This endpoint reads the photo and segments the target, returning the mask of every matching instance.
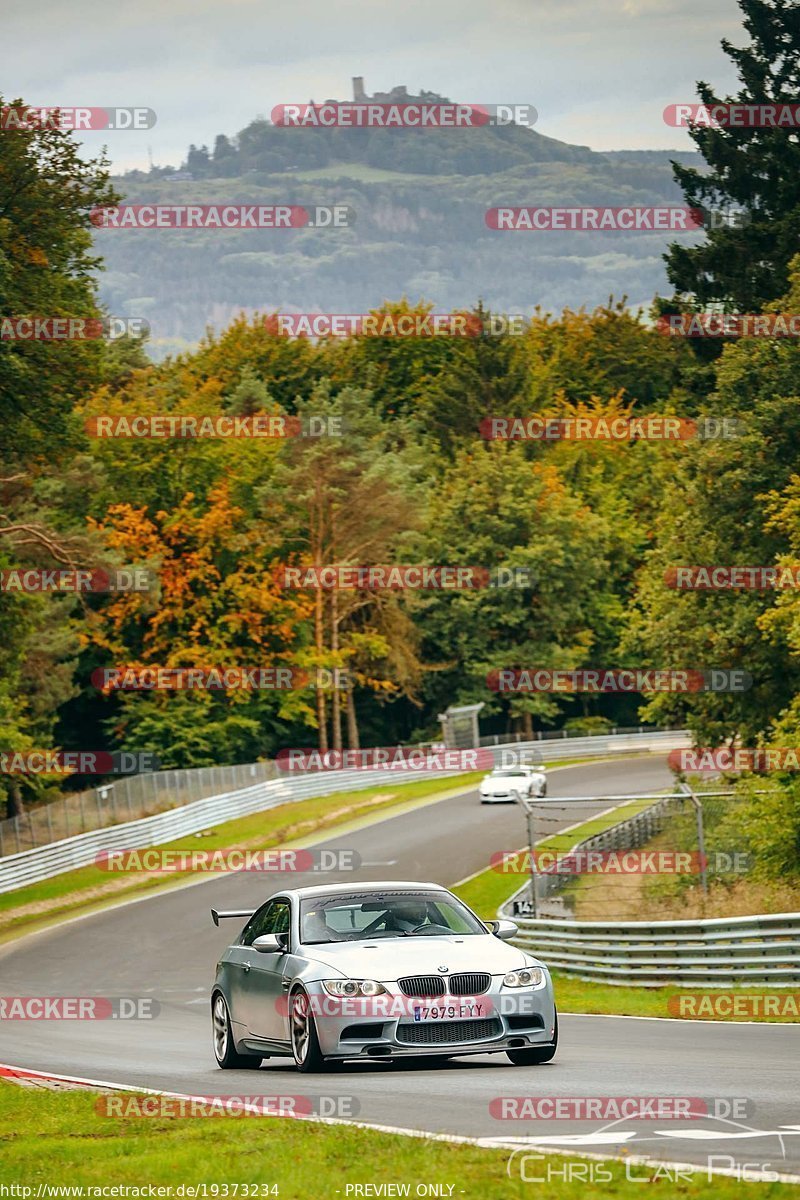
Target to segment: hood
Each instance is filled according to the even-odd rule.
[[[393,982],[403,976],[445,974],[438,971],[438,966],[448,966],[448,974],[466,971],[485,971],[496,976],[526,965],[531,959],[523,951],[500,940],[492,934],[463,936],[420,936],[378,939],[359,942],[346,942],[302,947],[305,956],[348,977],[374,979],[384,982]]]
[[[533,772],[529,775],[521,776],[487,776],[480,782],[480,790],[496,793],[499,792],[506,793],[512,790],[524,791],[532,782],[541,781],[546,778],[543,772]]]

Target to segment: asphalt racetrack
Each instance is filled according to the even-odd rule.
[[[234,921],[213,927],[209,908],[255,908],[287,878],[245,872],[220,876],[71,921],[15,942],[0,950],[0,993],[5,996],[120,996],[156,998],[161,1008],[155,1020],[105,1021],[0,1021],[0,1062],[31,1069],[193,1095],[306,1095],[323,1115],[343,1115],[383,1126],[519,1142],[520,1147],[554,1146],[597,1154],[618,1154],[706,1166],[710,1155],[718,1167],[758,1164],[782,1174],[800,1174],[800,1028],[796,1025],[697,1022],[561,1014],[559,1051],[551,1064],[522,1068],[512,1066],[504,1055],[464,1057],[439,1066],[374,1061],[352,1064],[323,1075],[299,1075],[287,1059],[266,1060],[259,1071],[219,1071],[213,1058],[208,1000],[217,957],[239,928]],[[363,864],[358,877],[430,880],[450,885],[488,865],[490,854],[525,843],[523,816],[517,805],[480,806],[475,790],[326,838],[319,846],[357,850]],[[542,1097],[653,1096],[746,1099],[750,1105],[744,1122],[711,1115],[692,1120],[622,1120],[612,1124],[571,1120],[502,1120],[493,1115],[492,1100],[522,1096]],[[557,769],[549,775],[549,796],[635,794],[670,787],[672,777],[661,755]],[[572,825],[608,803],[564,809],[563,826]],[[319,874],[291,875],[291,886],[324,881]]]

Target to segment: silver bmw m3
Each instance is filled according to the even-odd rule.
[[[512,921],[483,922],[450,891],[435,883],[389,882],[304,887],[277,893],[255,911],[211,912],[216,925],[221,918],[248,918],[241,932],[219,960],[211,1001],[214,1051],[220,1068],[257,1068],[265,1057],[292,1057],[299,1071],[322,1071],[327,1063],[351,1059],[431,1056],[439,1060],[469,1054],[504,1052],[515,1066],[547,1063],[556,1053],[558,1026],[551,979],[545,964],[506,942],[517,930]]]

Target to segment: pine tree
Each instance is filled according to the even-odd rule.
[[[788,263],[800,249],[800,133],[789,127],[762,128],[694,126],[690,135],[711,170],[705,172],[673,162],[674,173],[689,205],[706,209],[741,211],[744,221],[708,231],[706,242],[693,248],[673,243],[665,256],[668,276],[678,294],[694,296],[699,303],[723,302],[729,310],[756,311],[788,291]],[[751,44],[740,50],[723,38],[722,47],[737,67],[742,86],[736,97],[723,101],[702,81],[697,84],[701,104],[796,104],[800,98],[800,8],[795,0],[739,0]]]

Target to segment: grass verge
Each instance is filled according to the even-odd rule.
[[[596,1014],[676,1019],[677,1013],[668,1006],[682,1000],[687,1006],[685,1018],[695,1020],[729,1020],[733,1022],[745,1022],[757,1019],[759,1023],[783,1023],[796,1024],[800,1019],[800,994],[787,988],[772,988],[766,984],[750,987],[733,987],[720,989],[667,987],[655,988],[611,985],[577,978],[552,971],[558,1009],[565,1013]],[[732,997],[741,1004],[741,1012],[722,1015],[705,1009],[694,997],[713,997]],[[762,1002],[762,998],[778,1001],[786,1010],[782,1013],[754,1016],[750,1004]]]
[[[510,857],[503,871],[490,868],[461,882],[452,889],[483,918],[491,919],[495,917],[498,909],[523,882],[527,872],[522,858],[527,855],[527,848],[521,848],[518,852],[519,857]],[[565,854],[579,841],[594,835],[606,829],[652,804],[653,800],[636,800],[628,804],[621,805],[612,812],[591,818],[570,831],[555,834],[537,843],[539,850]]]
[[[357,821],[368,823],[389,809],[422,805],[475,787],[486,772],[481,771],[442,779],[419,779],[409,783],[343,792],[280,805],[159,846],[163,850],[230,849],[267,850],[278,846],[299,845],[301,839]],[[0,895],[0,943],[78,912],[97,911],[132,895],[175,887],[186,881],[188,872],[166,877],[159,873],[115,874],[89,865]],[[562,759],[549,765],[549,769],[607,761],[607,756],[600,758]]]
[[[39,1184],[74,1187],[164,1187],[174,1196],[234,1197],[237,1182],[239,1196],[278,1196],[283,1200],[313,1197],[346,1200],[348,1185],[373,1185],[363,1195],[380,1195],[379,1185],[396,1185],[388,1194],[417,1196],[417,1185],[441,1185],[438,1195],[495,1199],[533,1195],[529,1182],[521,1179],[519,1153],[506,1171],[511,1152],[381,1133],[345,1125],[332,1126],[272,1117],[203,1119],[195,1118],[110,1118],[96,1114],[97,1095],[85,1092],[48,1092],[0,1082],[0,1183],[32,1190],[13,1192],[23,1200],[36,1196]],[[588,1200],[637,1194],[636,1187],[654,1175],[664,1180],[667,1168],[632,1167],[614,1159],[600,1163],[570,1158],[572,1172],[584,1161],[586,1182],[579,1181],[581,1196]],[[730,1200],[741,1196],[741,1185],[735,1178],[684,1173],[670,1187],[670,1196]],[[527,1172],[554,1180],[538,1195],[574,1196],[576,1183],[564,1182],[565,1160],[555,1155],[527,1162]],[[778,1200],[797,1194],[791,1183],[762,1184],[758,1195]],[[599,1181],[591,1182],[603,1167]]]
[[[390,788],[386,785],[369,789],[338,793],[285,804],[224,823],[207,830],[158,846],[164,850],[212,850],[232,848],[259,850],[281,846],[313,834],[408,803],[423,802],[429,797],[441,798],[476,785],[482,775],[482,771],[455,778],[417,780]],[[184,883],[191,873],[185,872],[166,877],[159,873],[115,874],[92,864],[0,895],[0,942],[6,934],[51,922],[53,918],[85,910],[102,907],[119,899]]]

